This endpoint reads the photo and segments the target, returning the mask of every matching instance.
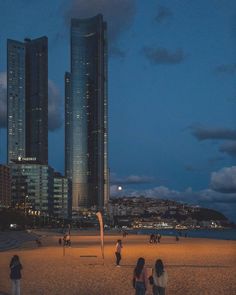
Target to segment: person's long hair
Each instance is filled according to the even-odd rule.
[[[134,270],[134,275],[138,278],[139,278],[141,274],[145,264],[145,259],[141,257],[137,260],[137,262],[136,266]]]
[[[158,259],[155,264],[155,269],[157,276],[158,277],[159,277],[163,274],[164,270],[164,266],[163,263],[161,259]]]
[[[15,264],[13,265],[20,264],[20,260],[18,255],[14,255],[11,260],[10,265],[12,265]]]

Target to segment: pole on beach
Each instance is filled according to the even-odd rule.
[[[97,212],[96,215],[98,217],[100,228],[100,234],[101,246],[101,250],[103,261],[103,265],[104,263],[104,234],[103,221],[101,212]]]

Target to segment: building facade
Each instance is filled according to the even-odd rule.
[[[34,158],[23,158],[15,161],[13,163],[9,163],[10,167],[12,183],[11,187],[12,191],[12,206],[15,207],[23,208],[27,210],[39,211],[42,215],[53,215],[53,205],[54,183],[54,171],[50,166],[41,164]]]
[[[7,43],[7,126],[8,132],[7,136],[8,152],[8,164],[11,160],[26,156],[25,138],[26,115],[25,108],[25,45],[24,43],[12,40],[8,40]]]
[[[8,140],[8,164],[19,157],[35,157],[41,164],[48,164],[48,42],[47,37],[42,37],[35,40],[27,39],[23,42],[8,40],[7,45],[7,96]]]
[[[71,96],[71,89],[70,91],[71,83],[71,74],[67,72],[65,74],[65,174],[68,178],[72,179],[72,129],[73,131],[72,124],[72,117]]]
[[[72,201],[71,196],[71,181],[65,177],[64,177],[59,173],[54,173],[54,186],[53,207],[53,215],[58,218],[67,219],[71,218],[72,213],[71,210],[72,206],[71,201]]]
[[[109,197],[108,168],[108,150],[107,146],[108,136],[107,73],[107,39],[106,34],[107,28],[101,14],[88,19],[71,19],[71,72],[66,74],[65,78],[66,84],[66,95],[65,99],[66,111],[65,133],[66,142],[65,163],[66,174],[72,181],[72,202],[73,209],[84,208],[88,208],[94,206],[101,208],[107,204]]]
[[[0,163],[0,207],[7,207],[11,205],[11,183],[10,170],[8,166],[2,165]]]

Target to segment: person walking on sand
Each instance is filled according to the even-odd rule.
[[[116,259],[116,266],[119,267],[120,267],[121,255],[121,251],[123,247],[122,242],[120,239],[118,239],[116,245],[115,251]]]
[[[155,264],[155,266],[153,272],[153,295],[165,295],[165,290],[167,286],[168,276],[168,275],[164,267],[163,263],[161,259],[158,259]]]
[[[70,236],[68,233],[66,236],[66,244],[67,246],[71,246],[71,243]]]
[[[18,255],[14,255],[11,260],[10,265],[10,277],[12,284],[12,295],[20,295],[20,287],[21,271],[23,267],[22,266],[20,262],[19,256]]]
[[[148,283],[147,270],[145,266],[145,259],[141,257],[139,258],[138,258],[136,266],[134,270],[133,279],[133,286],[135,289],[135,295],[145,295],[147,289]]]

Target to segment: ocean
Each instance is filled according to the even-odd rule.
[[[162,235],[172,236],[176,236],[178,234],[181,239],[181,234],[184,239],[186,233],[187,237],[198,238],[218,239],[223,240],[236,240],[236,229],[201,229],[189,230],[185,230],[165,229],[141,229],[139,230],[133,230],[130,232],[140,234],[145,234],[149,235],[153,233],[156,234],[160,233]]]

